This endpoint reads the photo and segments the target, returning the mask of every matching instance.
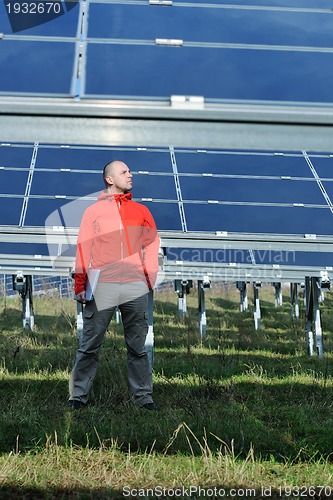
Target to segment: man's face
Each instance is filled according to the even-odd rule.
[[[129,168],[125,163],[120,162],[113,165],[111,170],[110,175],[107,176],[107,180],[112,186],[112,191],[115,193],[122,193],[126,192],[131,191],[132,187],[132,175]]]

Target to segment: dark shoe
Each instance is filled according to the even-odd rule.
[[[74,410],[82,408],[87,406],[86,404],[80,401],[76,400],[69,400],[66,406]]]
[[[149,403],[147,403],[141,406],[143,408],[149,410],[156,411],[160,410],[160,407],[156,404],[153,402]]]

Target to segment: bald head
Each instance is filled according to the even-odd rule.
[[[104,183],[107,189],[110,185],[106,178],[108,177],[112,177],[114,174],[116,170],[123,168],[127,168],[127,166],[124,162],[116,160],[106,164],[103,169],[103,177]]]
[[[128,192],[132,187],[132,175],[129,168],[123,161],[116,160],[106,164],[103,170],[103,178],[106,189],[110,190],[115,193]]]

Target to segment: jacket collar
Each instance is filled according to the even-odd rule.
[[[132,199],[132,193],[130,192],[125,193],[121,194],[111,194],[106,190],[103,190],[98,198],[98,201],[106,200],[107,199],[111,201],[115,200],[118,203],[126,202]]]

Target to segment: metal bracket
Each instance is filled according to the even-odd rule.
[[[155,40],[155,44],[158,45],[168,46],[177,47],[183,46],[184,41],[181,39],[170,39],[156,38]]]
[[[259,294],[259,289],[261,286],[261,282],[255,282],[253,283],[254,301],[254,317],[255,329],[258,330],[260,329],[261,315],[260,305]]]
[[[314,277],[305,277],[305,293],[306,315],[306,337],[308,353],[311,357],[314,353],[314,348],[316,348],[318,356],[321,358],[323,355],[323,350],[322,333],[319,304],[319,301],[321,290],[320,278]]]
[[[200,334],[202,339],[206,339],[206,332],[207,322],[206,318],[205,297],[205,290],[210,288],[211,282],[208,276],[204,276],[202,280],[198,280],[198,319]]]
[[[247,287],[247,283],[243,281],[237,281],[236,284],[236,286],[240,293],[240,310],[241,312],[246,311],[248,310],[248,306]]]
[[[170,99],[170,103],[173,108],[183,108],[187,109],[191,108],[198,109],[203,109],[205,106],[205,101],[203,96],[191,96],[175,95],[171,95]]]
[[[173,1],[171,0],[149,0],[149,5],[166,6],[171,6],[173,5]]]
[[[282,292],[282,286],[281,282],[273,282],[272,284],[275,288],[275,307],[282,306],[283,301]]]
[[[175,291],[178,295],[178,315],[181,317],[185,317],[187,310],[186,296],[190,293],[190,288],[192,288],[193,284],[192,280],[175,280]]]
[[[13,290],[17,291],[22,299],[22,310],[23,328],[33,330],[34,326],[34,319],[33,300],[32,295],[33,297],[32,276],[30,275],[25,275],[19,270],[16,275],[12,275],[13,286]]]
[[[299,311],[298,292],[298,284],[296,283],[291,283],[290,286],[290,295],[291,311],[291,315],[292,319],[298,320],[299,318]]]

